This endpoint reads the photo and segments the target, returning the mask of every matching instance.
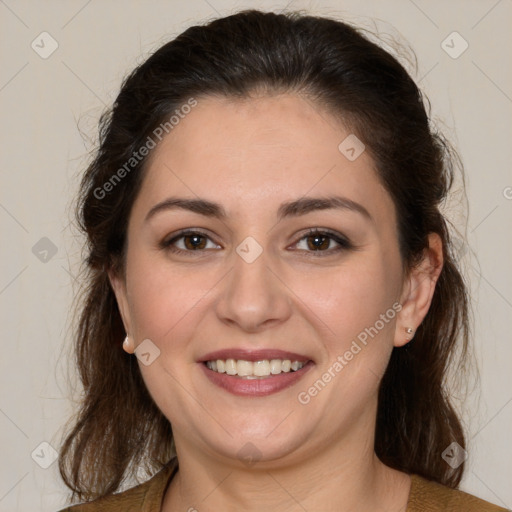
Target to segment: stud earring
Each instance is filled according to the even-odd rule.
[[[123,342],[123,349],[128,352],[129,351],[130,343],[129,337],[127,334]]]
[[[414,336],[414,330],[410,327],[406,327],[405,329],[406,335],[407,333],[406,339],[409,340],[413,338]]]

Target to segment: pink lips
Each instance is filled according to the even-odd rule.
[[[293,385],[299,380],[314,366],[314,362],[307,357],[296,353],[279,350],[259,350],[228,349],[208,353],[198,361],[201,369],[205,375],[212,383],[234,395],[241,396],[263,397],[283,390]],[[297,371],[283,372],[279,374],[257,379],[246,379],[217,372],[209,369],[204,362],[218,359],[225,360],[229,359],[255,361],[277,359],[296,361],[305,363],[303,367]]]
[[[219,359],[224,360],[230,359],[251,361],[255,361],[276,359],[306,362],[310,360],[309,357],[296,353],[275,349],[268,349],[252,350],[246,349],[235,348],[231,349],[224,349],[209,353],[200,358],[198,362],[205,362],[211,360],[215,360]]]

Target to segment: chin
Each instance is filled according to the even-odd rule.
[[[246,429],[238,428],[231,438],[227,433],[222,440],[205,439],[213,453],[217,453],[222,457],[240,462],[247,467],[255,467],[259,469],[270,469],[282,465],[287,460],[292,463],[291,459],[296,457],[307,436],[297,432],[295,436],[289,429],[283,428],[278,435],[276,427],[277,423],[273,423],[271,427],[266,424],[264,429]]]

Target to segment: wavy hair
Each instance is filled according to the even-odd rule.
[[[230,98],[250,98],[254,91],[298,93],[327,110],[362,140],[374,161],[378,175],[393,200],[397,212],[400,254],[405,272],[416,266],[428,244],[428,235],[435,232],[442,238],[444,263],[428,313],[412,341],[403,348],[394,348],[379,390],[375,445],[376,455],[388,466],[454,487],[459,485],[465,465],[452,469],[440,455],[454,441],[465,448],[464,430],[446,389],[446,375],[456,353],[462,362],[467,354],[469,331],[469,305],[467,288],[458,266],[457,256],[441,206],[451,188],[460,160],[442,135],[431,126],[428,102],[401,63],[357,28],[338,20],[295,12],[280,14],[248,10],[189,28],[155,52],[125,78],[113,106],[100,118],[99,145],[83,176],[76,205],[78,226],[86,237],[87,254],[82,276],[86,285],[79,304],[79,317],[74,337],[76,362],[83,389],[82,399],[61,447],[59,465],[63,480],[72,492],[72,499],[90,500],[115,492],[140,464],[150,472],[160,469],[175,453],[171,425],[148,393],[135,359],[121,350],[125,332],[107,271],[123,273],[128,219],[147,167],[148,157],[140,158],[108,192],[105,185],[147,140],[154,130],[192,97],[215,95]]]

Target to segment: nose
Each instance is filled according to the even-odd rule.
[[[232,326],[236,325],[242,330],[248,332],[257,332],[284,322],[290,317],[292,306],[290,292],[279,275],[279,266],[272,263],[264,250],[256,260],[249,262],[236,254],[234,258],[234,267],[223,282],[222,288],[216,306],[216,312],[219,320]]]

